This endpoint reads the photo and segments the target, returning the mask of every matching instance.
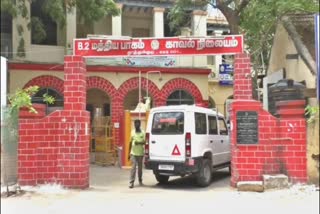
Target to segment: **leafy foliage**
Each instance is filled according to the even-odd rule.
[[[64,2],[64,0],[46,0],[44,3],[42,8],[43,12],[44,12],[61,27],[65,26],[66,20],[66,8]]]
[[[305,109],[305,115],[308,117],[307,122],[310,123],[314,122],[316,119],[317,117],[319,120],[319,105],[317,106],[313,106],[307,105]]]
[[[32,106],[31,98],[39,89],[39,87],[37,86],[31,86],[25,89],[18,89],[14,94],[9,96],[10,108],[10,112],[17,111],[22,107],[25,107],[29,109],[30,112],[32,112],[36,113],[36,111]]]
[[[92,23],[98,20],[107,15],[113,15],[111,16],[119,15],[120,11],[115,4],[113,0],[80,0],[76,2],[77,8],[79,12],[80,20],[82,20],[86,23]]]
[[[24,0],[1,0],[1,12],[5,12],[9,14],[13,17],[15,18],[16,17],[19,15],[23,17],[24,18],[28,18],[28,11],[26,5],[26,1]]]
[[[245,40],[252,57],[255,67],[255,69],[259,69],[262,62],[261,60],[264,59],[263,63],[267,64],[270,56],[270,52],[276,28],[276,26],[280,21],[282,16],[294,13],[312,13],[317,12],[319,7],[319,3],[313,0],[263,0],[265,1],[257,0],[251,0],[247,6],[242,12],[240,18],[240,26],[242,30],[245,35]]]
[[[29,3],[43,2],[42,11],[46,14],[53,20],[61,27],[65,26],[66,20],[66,12],[71,10],[72,8],[77,7],[77,13],[83,21],[90,24],[102,18],[107,15],[113,15],[111,16],[119,15],[120,11],[113,0],[1,0],[1,11],[9,14],[15,18],[19,16],[25,19],[30,21],[28,28],[33,30],[35,34],[35,39],[40,42],[46,38],[46,33],[44,25],[39,17],[31,17],[26,6]],[[18,54],[18,56],[25,56],[25,53],[21,53],[24,51],[24,41],[20,40]],[[22,38],[22,33],[18,35]]]
[[[23,89],[19,89],[13,94],[9,96],[10,107],[9,111],[12,115],[13,114],[19,111],[20,108],[24,107],[28,108],[30,112],[37,113],[37,111],[33,108],[32,103],[32,96],[36,94],[39,90],[39,86],[30,86],[30,87]],[[54,103],[55,99],[53,97],[46,94],[44,96],[44,101],[50,104]]]
[[[34,39],[36,43],[41,43],[46,38],[47,34],[45,30],[43,22],[38,18],[40,17],[32,17],[31,20],[31,28],[33,33]]]
[[[182,27],[186,27],[190,25],[191,15],[191,10],[188,9],[193,2],[192,0],[180,0],[170,9],[167,15],[168,20],[170,20],[169,25],[170,30],[174,32],[179,33],[180,28]]]
[[[254,70],[258,70],[262,68],[262,65],[267,65],[275,32],[276,26],[284,15],[295,13],[312,13],[319,12],[319,0],[197,0],[177,0],[174,7],[169,11],[169,19],[173,28],[181,25],[186,22],[187,11],[194,2],[199,2],[205,4],[209,4],[215,8],[217,8],[221,11],[228,21],[231,33],[234,34],[241,33],[245,35],[245,42],[251,55],[254,68]]]

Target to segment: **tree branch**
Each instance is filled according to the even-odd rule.
[[[228,4],[226,3],[230,2],[229,0],[223,1],[225,0],[216,0],[216,6],[223,14],[226,18],[229,24],[230,28],[230,33],[233,34],[238,34],[239,32],[240,17],[236,13],[232,8],[228,7]]]
[[[249,4],[250,0],[242,0],[240,4],[239,5],[238,9],[236,11],[237,15],[239,15],[245,7]]]
[[[316,74],[316,64],[311,55],[309,51],[304,44],[301,39],[300,36],[296,30],[296,29],[290,20],[289,17],[285,16],[281,19],[281,20],[285,29],[286,29],[296,48],[299,54],[305,63],[306,65],[310,70],[312,74]]]
[[[225,3],[224,4],[227,6],[235,0],[227,0],[223,2]]]

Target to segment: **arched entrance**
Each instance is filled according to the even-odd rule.
[[[181,78],[177,78],[169,81],[164,85],[161,91],[161,95],[163,99],[161,104],[159,105],[165,105],[169,104],[173,105],[175,103],[187,104],[191,104],[203,103],[203,99],[200,91],[196,85],[190,81],[186,79]],[[193,99],[193,103],[192,102]]]
[[[63,94],[64,90],[64,81],[54,76],[44,75],[43,76],[39,76],[33,79],[27,83],[24,87],[25,88],[31,86],[38,86],[41,88],[49,88],[53,89],[58,92],[58,93]]]
[[[90,113],[91,128],[90,149],[90,161],[94,163],[106,165],[114,164],[116,160],[115,159],[115,145],[118,141],[119,137],[118,135],[119,131],[113,128],[114,126],[114,121],[117,121],[118,112],[116,111],[117,107],[117,92],[115,86],[107,80],[101,77],[93,76],[87,78],[87,89],[86,104],[86,108]]]
[[[133,109],[137,106],[139,99],[139,78],[131,78],[126,81],[122,84],[118,90],[118,94],[120,106],[119,105],[120,110],[119,113],[123,115],[124,110],[135,110]],[[161,99],[162,97],[160,91],[156,85],[150,80],[145,79],[147,78],[141,78],[141,83],[140,81],[141,89],[140,87],[141,92],[141,96],[142,98],[146,96],[147,84],[147,80],[148,82],[148,94],[151,98],[152,104],[152,106],[159,106],[159,103],[163,100]]]

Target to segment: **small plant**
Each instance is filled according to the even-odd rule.
[[[308,119],[307,120],[308,123],[311,123],[315,121],[315,120],[319,115],[319,106],[313,106],[307,105],[305,109],[305,115],[306,115]]]
[[[36,94],[39,90],[39,86],[30,86],[30,87],[23,89],[18,89],[14,94],[9,96],[10,107],[9,112],[11,113],[18,112],[20,108],[25,107],[29,110],[29,112],[37,113],[37,111],[33,108],[32,103],[32,96]],[[55,100],[53,97],[47,94],[44,94],[43,96],[43,100],[48,103],[51,104],[53,104]]]

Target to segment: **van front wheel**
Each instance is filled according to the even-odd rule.
[[[157,181],[161,184],[166,184],[168,182],[169,178],[169,176],[157,174],[155,174],[155,177]]]
[[[206,187],[206,186],[210,185],[212,176],[211,164],[209,159],[203,159],[202,162],[200,169],[200,170],[197,175],[197,184],[202,187]]]

